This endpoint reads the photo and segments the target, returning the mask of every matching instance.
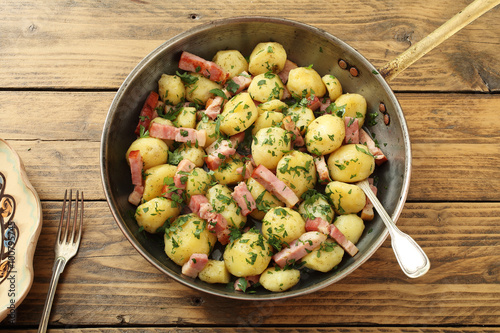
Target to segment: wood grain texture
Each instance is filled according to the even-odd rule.
[[[329,32],[353,46],[378,68],[391,60],[415,42],[423,38],[471,2],[449,0],[431,3],[425,0],[413,1],[370,1],[344,2],[290,1],[277,6],[264,0],[248,1],[186,1],[166,2],[158,0],[150,1],[108,1],[104,2],[86,1],[18,1],[8,0],[3,2],[0,26],[3,36],[0,49],[0,87],[19,88],[41,87],[50,88],[116,89],[139,61],[166,40],[190,28],[216,20],[235,16],[256,15],[285,18],[304,22]],[[500,38],[499,8],[495,8],[442,44],[408,69],[391,83],[395,90],[428,91],[469,91],[484,92],[500,90],[500,56],[497,51]]]
[[[163,275],[133,249],[114,222],[104,202],[87,202],[86,207],[86,219],[81,248],[78,254],[70,263],[62,275],[50,322],[55,328],[76,323],[83,326],[94,325],[162,325],[186,326],[199,325],[245,326],[250,327],[279,325],[346,326],[351,327],[377,325],[487,325],[500,325],[500,223],[500,203],[480,203],[464,205],[460,203],[407,204],[398,223],[401,229],[413,236],[426,251],[432,263],[430,273],[419,279],[413,280],[406,277],[399,268],[388,241],[362,266],[342,281],[309,295],[286,300],[263,302],[248,302],[224,299],[192,290]],[[51,266],[54,260],[52,252],[61,203],[49,201],[43,203],[44,225],[35,256],[35,280],[32,290],[17,312],[17,325],[35,325],[40,315],[51,274]]]

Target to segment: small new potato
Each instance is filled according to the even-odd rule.
[[[139,226],[145,228],[143,229],[150,233],[156,233],[158,229],[163,226],[166,221],[170,219],[172,221],[180,215],[180,205],[172,200],[162,197],[156,197],[138,206],[135,212],[135,218]]]
[[[128,157],[131,151],[139,150],[143,161],[143,168],[148,169],[157,165],[164,164],[167,162],[169,149],[166,143],[159,139],[151,137],[143,137],[135,140],[130,146],[126,153],[126,159],[128,163]]]
[[[341,146],[345,137],[345,126],[344,121],[342,118],[329,114],[325,114],[312,121],[308,128],[305,136],[306,148],[311,154],[318,155],[325,155],[333,152]]]
[[[287,56],[286,52],[284,48],[281,44],[274,42],[264,42],[256,45],[249,57],[248,69],[251,74],[255,76],[261,74],[268,72],[278,73],[282,71],[285,65],[286,60]]]
[[[262,103],[257,106],[259,114],[261,114],[266,111],[284,112],[288,109],[288,105],[284,102],[280,100],[276,99],[275,99]]]
[[[186,193],[188,198],[194,195],[199,194],[205,195],[209,188],[212,183],[212,178],[203,168],[197,167],[192,170],[188,176],[186,184]]]
[[[219,133],[216,132],[216,128],[217,126],[216,122],[210,119],[201,119],[203,120],[199,121],[196,127],[196,130],[205,130],[207,134],[207,137],[205,147],[209,146],[219,138]]]
[[[334,217],[334,211],[332,207],[326,199],[319,193],[312,196],[303,201],[299,206],[298,211],[300,213],[304,220],[310,219],[321,218],[329,223],[331,223]]]
[[[354,214],[348,214],[342,215],[336,217],[334,224],[344,235],[348,240],[355,244],[359,241],[365,227],[364,222],[358,215]]]
[[[224,261],[209,259],[207,265],[198,273],[198,278],[202,281],[213,284],[218,283],[226,284],[230,282],[231,276],[225,265]]]
[[[260,129],[265,128],[271,127],[280,126],[283,120],[284,116],[281,112],[271,111],[266,111],[262,113],[261,113],[255,122],[253,127],[252,130],[252,135],[255,135]]]
[[[175,153],[179,154],[182,158],[183,159],[187,159],[194,163],[197,167],[202,167],[204,164],[204,158],[206,155],[206,153],[202,146],[195,147],[197,146],[194,144],[183,143],[176,149]]]
[[[288,186],[297,196],[299,198],[308,190],[314,188],[317,182],[317,176],[315,164],[312,155],[295,150],[281,158],[276,169],[276,176]]]
[[[206,196],[215,211],[216,212],[221,214],[225,218],[228,223],[228,227],[242,228],[245,224],[247,220],[247,217],[241,214],[241,210],[237,204],[232,197],[232,191],[226,185],[218,184],[213,186],[207,191]]]
[[[230,136],[244,131],[254,123],[258,116],[257,108],[249,93],[241,93],[236,95],[224,104],[222,113],[218,116],[221,118],[220,125],[220,130],[224,133]]]
[[[228,185],[235,185],[240,182],[244,180],[244,176],[236,171],[239,168],[243,168],[245,163],[240,155],[236,154],[231,157],[227,157],[216,170],[213,171],[213,176],[219,184]]]
[[[375,165],[374,157],[369,153],[368,149],[365,145],[357,144],[347,144],[334,151],[328,158],[327,163],[332,179],[335,180],[348,183],[354,183],[368,178],[373,171],[374,171]]]
[[[335,101],[341,94],[342,96],[342,86],[339,80],[334,76],[330,74],[329,74],[322,76],[322,80],[325,85],[331,101]]]
[[[261,233],[250,230],[233,242],[226,246],[223,256],[226,267],[231,274],[237,277],[243,277],[257,275],[261,274],[268,266],[272,257],[272,248],[265,240]]]
[[[305,221],[298,212],[290,208],[276,207],[269,210],[262,221],[262,231],[264,238],[268,240],[274,247],[286,246],[306,232],[305,227]]]
[[[347,214],[357,213],[363,209],[366,203],[366,196],[361,188],[356,185],[337,181],[333,181],[326,185],[325,193],[333,204],[335,212],[342,215]]]
[[[212,81],[200,74],[196,73],[189,74],[198,80],[195,82],[185,85],[185,97],[187,101],[192,102],[203,105],[205,105],[208,99],[215,97],[210,91],[214,89],[222,89],[222,86],[213,81]]]
[[[216,53],[212,60],[214,62],[221,67],[230,74],[229,77],[230,79],[236,76],[244,71],[248,71],[248,64],[244,56],[237,50],[221,50]]]
[[[274,266],[267,269],[260,275],[259,282],[264,288],[270,291],[275,292],[282,292],[287,290],[293,287],[299,282],[300,278],[300,271],[296,269],[282,269],[278,266]]]
[[[304,262],[304,266],[310,269],[326,273],[331,270],[341,262],[345,251],[336,242],[331,239],[327,239],[316,249],[304,256],[301,261]]]
[[[300,106],[289,107],[286,113],[286,116],[291,116],[292,120],[300,131],[301,135],[305,134],[308,127],[313,121],[315,118],[313,111],[309,108]]]
[[[196,126],[196,113],[197,111],[195,107],[182,107],[182,108],[173,123],[176,127],[193,128],[193,130]]]
[[[280,100],[283,96],[284,86],[279,76],[275,74],[271,73],[267,73],[263,74],[260,74],[254,77],[251,82],[248,88],[248,92],[253,100],[260,102],[265,102],[277,99]]]
[[[367,108],[367,104],[366,100],[362,95],[358,94],[353,94],[347,93],[338,97],[335,101],[336,106],[340,107],[345,105],[345,110],[344,117],[348,117],[357,118],[360,128],[363,126],[366,114]]]
[[[284,203],[282,202],[269,192],[257,181],[251,177],[246,180],[247,189],[248,188],[257,205],[257,209],[253,210],[249,215],[258,220],[262,220],[267,212],[274,207],[283,207]]]
[[[161,196],[165,178],[173,178],[177,171],[177,167],[173,165],[167,164],[163,164],[148,169],[144,171],[145,176],[143,198],[144,201],[148,201],[156,197]]]
[[[184,84],[179,76],[175,75],[162,74],[158,82],[158,92],[161,100],[167,105],[176,105],[185,100],[185,88]]]
[[[313,95],[319,98],[323,97],[326,92],[326,88],[321,77],[314,69],[307,67],[298,67],[290,70],[287,83],[287,87],[290,92],[292,96],[305,97],[309,97]]]
[[[277,127],[271,127],[269,128],[264,128],[258,131],[255,135],[251,146],[252,156],[256,165],[262,164],[263,165],[270,170],[275,170],[280,160],[287,152],[291,150],[291,139],[288,133],[284,129]]]
[[[180,215],[171,225],[164,237],[165,247],[165,252],[170,259],[178,265],[181,266],[188,261],[192,254],[197,253],[209,255],[213,248],[217,240],[216,235],[207,229],[207,222],[199,217],[195,214]]]

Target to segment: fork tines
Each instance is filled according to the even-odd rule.
[[[82,232],[83,216],[84,209],[83,192],[76,191],[76,196],[74,202],[72,197],[72,190],[69,191],[69,199],[67,198],[68,190],[65,191],[64,199],[59,226],[56,242],[60,244],[64,242],[69,243],[79,243],[80,241]],[[72,211],[72,204],[74,203],[74,211],[73,216],[71,215]],[[64,228],[64,233],[63,238],[61,238],[62,230]],[[67,202],[68,204],[67,214],[66,212],[66,206]],[[65,212],[66,214],[66,220],[65,224],[64,222]],[[75,241],[75,236],[78,229],[78,233]],[[71,237],[68,240],[68,234]]]

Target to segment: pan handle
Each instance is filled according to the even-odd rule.
[[[379,73],[389,82],[401,72],[430,51],[464,27],[500,3],[500,0],[475,0],[464,9],[454,16],[441,26],[435,30],[425,38],[413,45],[393,60],[389,62],[379,69]]]

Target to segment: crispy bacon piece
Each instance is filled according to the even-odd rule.
[[[299,202],[299,198],[296,195],[284,182],[279,179],[268,169],[264,165],[260,165],[253,171],[252,177],[262,185],[270,192],[276,196],[280,200],[285,203],[288,207],[292,207]]]
[[[322,233],[313,231],[314,232],[307,232],[303,234],[297,239],[291,242],[290,246],[273,255],[273,260],[282,268],[288,264],[292,264],[296,262],[315,249],[323,242],[327,239],[327,235]]]
[[[130,166],[131,171],[132,183],[134,185],[142,185],[143,181],[142,173],[143,169],[143,160],[139,150],[135,150],[130,152],[128,158]]]
[[[197,143],[199,146],[204,147],[206,143],[207,135],[206,130],[197,130],[190,128],[176,127],[171,125],[156,123],[156,122],[151,125],[149,132],[150,136],[161,139],[173,140],[179,142],[190,142],[193,144]]]
[[[358,252],[358,248],[350,241],[346,238],[344,234],[333,224],[331,224],[330,227],[330,237],[334,239],[344,250],[352,256],[353,256]]]
[[[151,91],[142,108],[140,114],[140,119],[135,131],[135,135],[139,135],[141,126],[142,126],[147,130],[151,122],[154,118],[158,116],[155,109],[157,105],[159,99],[159,95],[155,92]]]
[[[193,162],[187,159],[183,159],[178,165],[176,174],[174,176],[174,182],[175,186],[179,189],[186,189],[187,174],[193,170],[196,166]]]
[[[208,99],[206,105],[205,104],[206,109],[203,111],[210,119],[215,120],[217,117],[221,112],[223,103],[224,103],[224,98],[220,96],[216,96],[213,98]]]
[[[182,266],[182,274],[193,278],[196,278],[201,270],[205,267],[208,262],[208,258],[207,254],[197,253],[193,253],[190,257],[188,261]]]
[[[345,136],[344,143],[349,144],[358,144],[359,142],[359,122],[357,118],[349,117],[346,116],[344,119],[345,127]]]
[[[314,111],[321,107],[321,105],[322,105],[320,100],[317,96],[313,95],[313,96],[307,98],[307,107],[313,111]]]
[[[250,74],[245,71],[243,71],[243,72],[236,76],[231,79],[226,85],[226,89],[231,89],[230,92],[235,95],[239,93],[248,88],[252,80],[252,78]],[[235,85],[239,88],[234,89],[234,85]]]
[[[236,169],[236,172],[242,175],[244,175],[243,176],[245,180],[251,177],[256,165],[252,157],[250,156],[248,160],[245,162],[244,167],[240,167]]]
[[[313,155],[313,158],[318,175],[319,181],[322,184],[326,184],[330,182],[331,180],[328,167],[324,155],[319,156]]]
[[[241,209],[242,215],[246,216],[252,212],[253,210],[257,208],[256,202],[249,190],[245,182],[241,182],[236,186],[235,185],[234,190],[231,195]]]
[[[206,60],[200,57],[188,52],[182,52],[178,66],[181,69],[186,71],[199,73],[212,81],[222,84],[224,84],[229,77],[229,73],[228,73],[222,68],[214,62]]]
[[[242,132],[232,136],[227,140],[215,141],[209,146],[205,149],[207,155],[204,159],[207,166],[210,170],[217,170],[222,163],[225,159],[236,154],[236,149],[239,143],[243,141],[245,134],[246,133]]]
[[[374,141],[367,132],[362,129],[359,129],[359,142],[367,145],[369,151],[375,158],[375,164],[380,165],[387,161],[387,158],[379,147],[376,146]]]
[[[190,200],[189,207],[193,213],[197,214],[201,219],[207,220],[208,224],[207,228],[208,230],[216,233],[218,239],[221,244],[226,245],[229,241],[229,237],[230,233],[227,221],[222,214],[214,212],[212,207],[207,198],[203,195],[193,195]]]
[[[145,188],[141,185],[136,185],[134,188],[133,192],[129,195],[128,200],[131,204],[138,206],[140,203],[143,195],[144,189]]]
[[[235,291],[245,291],[241,288],[247,289],[253,285],[259,282],[260,278],[260,275],[254,275],[252,276],[248,276],[239,278],[235,281],[234,286]]]
[[[306,222],[305,227],[306,231],[317,231],[327,235],[330,233],[330,224],[325,220],[319,217],[317,217],[313,219],[307,219]]]
[[[290,70],[291,70],[298,67],[295,63],[287,59],[284,66],[283,70],[279,73],[278,74],[283,84],[285,84],[287,83]]]
[[[283,125],[284,129],[292,133],[292,146],[301,147],[305,145],[305,141],[300,132],[300,131],[293,120],[291,116],[285,116],[283,120]]]

